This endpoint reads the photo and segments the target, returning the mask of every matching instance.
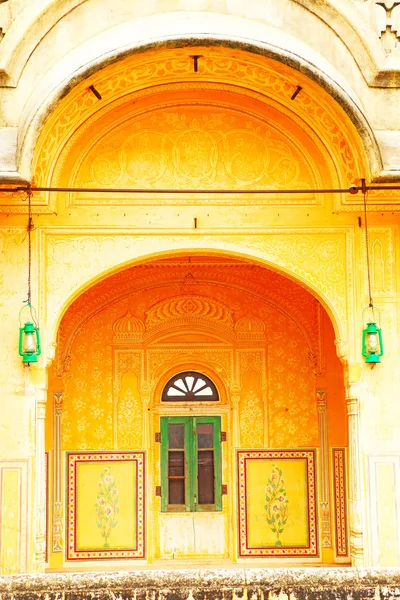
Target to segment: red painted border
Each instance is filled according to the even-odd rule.
[[[66,557],[68,561],[85,560],[116,560],[138,558],[145,558],[145,452],[85,452],[75,453],[67,453],[68,475],[67,504],[68,508]],[[136,503],[134,514],[136,521],[136,544],[134,548],[121,550],[116,549],[110,550],[76,550],[76,543],[76,483],[76,469],[78,462],[96,463],[101,462],[120,462],[122,461],[131,461],[135,462],[136,478]]]
[[[45,450],[45,500],[46,498],[45,507],[46,505],[45,514],[45,562],[47,563],[49,560],[49,466],[50,452]]]
[[[239,557],[318,557],[318,549],[317,509],[316,492],[316,450],[312,449],[305,450],[237,450],[238,492],[238,512],[239,534]],[[308,516],[308,545],[300,547],[285,546],[277,547],[248,547],[247,485],[246,464],[248,459],[255,460],[291,460],[296,459],[305,460],[307,476]]]
[[[333,460],[334,482],[335,528],[335,544],[336,554],[339,558],[348,556],[347,515],[346,488],[345,448],[332,448]]]

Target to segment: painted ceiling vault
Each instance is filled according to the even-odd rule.
[[[70,346],[80,327],[90,318],[97,313],[122,301],[135,317],[145,323],[150,330],[157,303],[176,297],[181,298],[196,296],[215,299],[230,309],[231,329],[236,321],[250,314],[267,322],[270,308],[278,309],[293,321],[302,333],[305,343],[317,363],[321,364],[320,339],[320,304],[308,291],[290,279],[274,271],[255,265],[228,258],[197,256],[160,260],[126,269],[111,276],[88,289],[68,308],[61,322],[58,335],[58,358],[59,370],[69,352]]]

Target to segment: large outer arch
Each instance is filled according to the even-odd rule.
[[[128,48],[118,48],[98,56],[94,60],[66,73],[60,73],[58,81],[54,81],[52,87],[46,91],[46,95],[34,96],[34,103],[27,103],[21,117],[18,141],[17,160],[19,171],[22,177],[27,180],[31,178],[34,154],[40,131],[57,105],[77,85],[99,70],[126,57],[152,50],[192,46],[223,47],[265,57],[282,63],[310,79],[325,91],[349,117],[356,131],[368,160],[371,180],[382,173],[383,164],[378,144],[373,131],[355,96],[331,76],[311,61],[296,53],[271,44],[245,38],[230,39],[224,36],[212,37],[201,35],[191,35],[190,37],[182,36],[167,40],[163,39],[148,43],[134,45]]]

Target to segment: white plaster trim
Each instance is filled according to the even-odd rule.
[[[31,1],[18,15],[10,26],[3,41],[0,62],[0,72],[15,85],[19,78],[27,60],[39,43],[53,27],[70,13],[88,1],[86,0],[65,0],[59,3],[52,0],[44,0],[40,2]],[[368,15],[362,6],[355,6],[347,0],[327,0],[317,3],[313,0],[292,0],[297,4],[322,20],[328,28],[339,28],[339,36],[349,49],[355,40],[363,48],[354,48],[352,53],[361,63],[359,67],[363,73],[373,77],[377,69],[385,70],[385,52],[374,29],[368,22]],[[240,0],[232,0],[226,3],[228,11],[234,16],[241,16],[248,19],[264,21],[271,16],[265,1],[244,3]],[[184,12],[188,13],[201,11],[205,7],[211,12],[210,3],[199,0],[192,0]],[[155,0],[145,9],[161,15],[163,8],[163,1]],[[29,34],[35,27],[37,31],[35,41]],[[182,7],[181,3],[175,2],[176,7]],[[126,13],[120,16],[126,20]]]
[[[367,456],[367,475],[369,484],[367,488],[369,491],[367,508],[369,515],[368,521],[369,525],[370,550],[369,563],[374,566],[381,565],[380,544],[380,536],[378,514],[380,508],[377,502],[377,486],[378,482],[377,473],[377,467],[381,464],[392,468],[394,483],[394,490],[388,490],[388,494],[392,493],[393,497],[394,509],[396,517],[396,522],[392,524],[394,532],[394,538],[396,542],[397,552],[397,557],[400,558],[400,531],[399,506],[400,488],[399,484],[400,470],[400,455],[395,453],[391,454],[387,453],[381,453]]]
[[[380,148],[384,170],[390,172],[394,175],[400,176],[400,131],[376,131],[375,134]]]
[[[0,146],[1,150],[0,157],[0,172],[12,172],[16,171],[16,157],[17,143],[18,127],[0,127]]]

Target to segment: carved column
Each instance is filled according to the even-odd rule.
[[[35,568],[38,573],[44,572],[46,549],[46,484],[45,461],[45,423],[46,409],[47,389],[45,385],[35,385],[35,391],[36,413],[36,465],[35,490],[36,508],[36,528],[35,551]]]
[[[52,522],[52,552],[57,553],[62,551],[63,516],[63,508],[62,501],[63,497],[62,484],[62,468],[61,445],[61,432],[62,410],[62,392],[54,392],[53,395],[53,499]]]
[[[358,382],[360,381],[361,369],[359,364],[348,365],[348,350],[347,345],[342,339],[337,339],[335,342],[337,354],[344,366],[345,374],[348,423],[349,457],[349,512],[350,534],[350,547],[351,561],[353,566],[364,566],[364,551],[362,521],[360,445],[359,436],[359,413]]]
[[[361,481],[359,435],[359,402],[357,397],[347,397],[347,404],[348,423],[349,441],[349,501],[350,523],[350,548],[352,565],[357,567],[364,565],[364,557],[361,502]]]
[[[320,452],[320,488],[321,492],[320,499],[321,517],[322,539],[322,547],[327,548],[332,547],[331,522],[330,507],[329,462],[328,434],[327,427],[326,394],[326,390],[321,389],[316,391],[317,408],[318,412],[319,424]]]

